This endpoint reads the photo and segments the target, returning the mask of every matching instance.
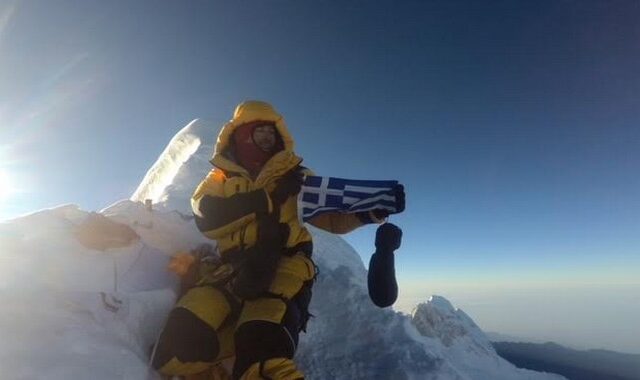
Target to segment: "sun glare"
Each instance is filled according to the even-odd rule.
[[[14,186],[13,185],[11,180],[7,172],[4,170],[0,168],[0,200],[1,200],[8,197],[13,191]]]

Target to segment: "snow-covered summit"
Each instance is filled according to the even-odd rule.
[[[220,128],[201,119],[195,119],[186,126],[175,135],[152,167],[147,172],[142,181],[130,199],[135,202],[144,202],[149,198],[158,209],[168,210],[175,210],[184,214],[191,214],[189,199],[197,185],[211,168],[210,160],[212,156],[215,142]]]
[[[481,330],[466,313],[459,309],[455,309],[447,299],[441,296],[433,295],[427,302],[417,305],[412,314],[412,319],[413,323],[422,335],[438,339],[447,347],[449,347],[459,340],[464,339],[482,351],[493,351],[490,341]]]
[[[176,296],[176,278],[165,270],[169,256],[179,251],[191,249],[207,241],[195,228],[189,208],[189,199],[194,188],[211,168],[209,161],[218,130],[197,119],[179,132],[147,173],[131,200],[119,201],[96,215],[68,205],[0,224],[0,299],[6,310],[0,317],[0,336],[6,337],[0,343],[0,369],[18,379],[65,379],[74,378],[113,379],[143,379],[156,378],[147,366],[149,351]],[[356,251],[338,236],[310,227],[314,240],[314,259],[319,269],[310,311],[313,315],[306,334],[302,334],[296,360],[310,379],[557,379],[557,376],[518,369],[496,355],[482,332],[465,313],[454,308],[445,298],[435,296],[417,307],[413,317],[387,309],[378,309],[368,298],[365,266]],[[147,198],[155,201],[152,211],[140,203]],[[123,239],[111,239],[113,231],[121,231]]]

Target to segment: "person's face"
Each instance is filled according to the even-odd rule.
[[[263,125],[256,127],[253,133],[253,139],[255,144],[262,150],[266,152],[272,152],[275,146],[276,142],[276,128],[272,125]]]

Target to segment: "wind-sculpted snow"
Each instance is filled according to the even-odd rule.
[[[214,144],[218,130],[205,121],[197,119],[191,122],[174,136],[156,162],[147,173],[131,198],[132,201],[143,202],[148,198],[165,210],[176,210],[187,215],[191,215],[190,202],[190,197],[198,183],[211,168],[209,161],[212,157]]]
[[[166,270],[169,257],[177,252],[192,249],[207,241],[197,230],[190,213],[188,200],[197,183],[211,169],[208,160],[217,131],[194,121],[176,136],[146,176],[132,199],[154,199],[153,211],[141,203],[129,200],[120,201],[94,215],[70,205],[42,211],[0,224],[0,302],[4,306],[0,318],[0,369],[12,379],[153,379],[157,376],[149,371],[148,361],[152,346],[176,297],[177,279]],[[392,311],[375,307],[368,298],[366,270],[358,254],[342,238],[310,227],[314,240],[314,259],[319,269],[310,311],[316,316],[309,321],[307,333],[302,334],[296,359],[310,379],[557,379],[551,375],[517,369],[496,355],[482,332],[466,314],[453,308],[445,299],[437,297],[419,307],[413,317]],[[109,239],[106,232],[92,223],[89,238],[79,239],[78,231],[91,220],[102,220],[105,226],[113,224],[126,233],[127,239]],[[99,239],[99,245],[92,246],[91,239]]]
[[[308,333],[302,336],[297,360],[305,371],[311,378],[324,379],[399,379],[435,377],[442,365],[442,359],[430,352],[426,346],[408,336],[405,331],[407,319],[390,310],[380,310],[370,302],[366,290],[354,282],[354,273],[346,266],[339,266],[332,270],[321,268],[315,287],[314,297],[310,309],[315,316],[309,324]]]

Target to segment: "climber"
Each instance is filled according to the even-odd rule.
[[[231,120],[220,131],[211,163],[214,167],[196,189],[191,201],[197,227],[208,237],[216,241],[220,259],[200,260],[195,284],[182,295],[173,309],[157,344],[152,365],[161,373],[167,375],[195,375],[209,371],[223,360],[234,357],[232,375],[233,379],[300,379],[304,377],[293,361],[300,331],[304,331],[309,317],[308,307],[316,269],[311,257],[312,247],[311,235],[298,219],[296,197],[301,188],[305,175],[312,175],[310,170],[300,166],[302,159],[293,152],[293,141],[282,118],[269,104],[258,101],[248,101],[238,105]],[[330,232],[343,234],[367,223],[382,223],[388,215],[388,210],[376,209],[350,214],[337,212],[325,213],[313,218],[309,223]]]

